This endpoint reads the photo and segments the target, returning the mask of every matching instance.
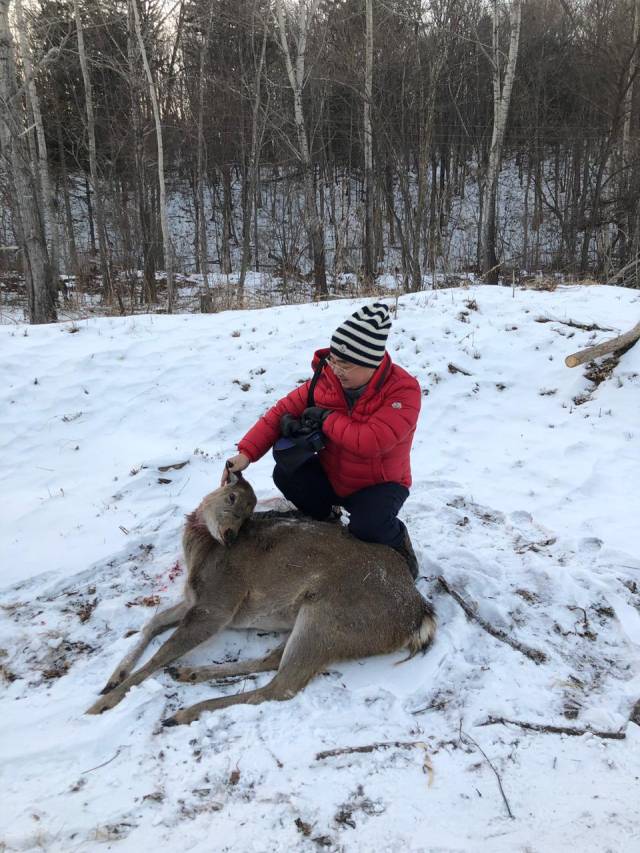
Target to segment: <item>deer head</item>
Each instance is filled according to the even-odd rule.
[[[230,479],[228,483],[207,495],[202,501],[196,512],[198,519],[204,523],[212,537],[222,545],[227,546],[233,542],[243,524],[251,515],[257,501],[253,488],[240,474],[230,473]]]

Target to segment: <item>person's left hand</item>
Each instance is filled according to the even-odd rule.
[[[315,406],[313,407],[309,407],[304,410],[301,417],[301,422],[304,427],[321,430],[325,419],[332,413],[332,410],[322,408],[322,407]]]
[[[286,412],[280,419],[280,432],[283,437],[293,437],[301,434],[302,425],[300,419],[296,418],[292,415]]]

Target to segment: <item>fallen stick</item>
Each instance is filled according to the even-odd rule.
[[[569,355],[565,359],[566,366],[572,368],[579,365],[612,352],[617,352],[622,350],[626,350],[635,344],[640,337],[640,321],[630,331],[610,340]]]
[[[458,373],[462,374],[466,376],[471,376],[471,373],[457,366],[452,363],[448,363],[448,369],[449,373],[453,374]]]
[[[502,725],[514,725],[520,728],[540,733],[557,734],[573,736],[581,736],[587,734],[591,734],[597,737],[605,739],[624,740],[626,737],[626,731],[620,731],[616,732],[595,730],[590,728],[580,729],[569,727],[544,724],[530,723],[523,721],[511,720],[506,718],[489,716],[486,720],[478,724],[479,727],[501,724]]]
[[[556,318],[544,317],[539,317],[534,320],[539,323],[547,323],[552,322],[568,326],[572,328],[577,328],[588,332],[595,331],[610,332],[614,330],[608,327],[599,327],[596,323],[586,324],[571,320],[561,320]]]
[[[495,775],[498,783],[499,789],[510,819],[515,819],[510,807],[509,802],[504,791],[500,775],[498,773],[495,767],[479,744],[469,735],[462,731],[462,721],[460,721],[459,735],[461,740],[465,740],[475,746],[483,756]]]
[[[427,744],[422,741],[412,741],[408,742],[396,741],[389,742],[377,742],[367,745],[355,747],[344,747],[320,752],[316,754],[315,760],[320,760],[341,755],[359,753],[370,753],[379,749],[400,748],[407,749],[417,747],[424,750],[423,772],[429,776],[429,786],[431,786],[433,779],[433,768],[427,750]]]
[[[121,752],[127,745],[119,747],[118,748],[115,754],[111,758],[104,762],[100,764],[85,771],[82,771],[81,774],[82,775],[89,773],[108,765],[118,757]]]
[[[543,651],[531,648],[514,639],[503,630],[493,626],[481,617],[474,609],[471,605],[467,603],[457,591],[452,588],[442,576],[438,576],[438,581],[441,586],[450,596],[454,598],[464,611],[468,618],[478,623],[480,627],[495,638],[509,645],[515,650],[526,656],[537,664],[546,662],[547,656]]]
[[[322,760],[327,758],[345,754],[362,753],[369,753],[379,749],[420,747],[426,749],[426,744],[421,741],[402,742],[400,741],[393,741],[389,742],[376,742],[366,745],[354,747],[346,747],[323,751],[316,754],[315,759]]]

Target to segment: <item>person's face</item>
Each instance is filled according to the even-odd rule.
[[[366,384],[372,377],[375,372],[374,368],[363,367],[341,359],[337,358],[332,353],[327,360],[343,388],[348,389],[356,389]]]

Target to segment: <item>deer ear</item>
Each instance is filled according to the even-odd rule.
[[[231,485],[235,485],[243,481],[243,477],[241,472],[229,471],[229,482]]]

